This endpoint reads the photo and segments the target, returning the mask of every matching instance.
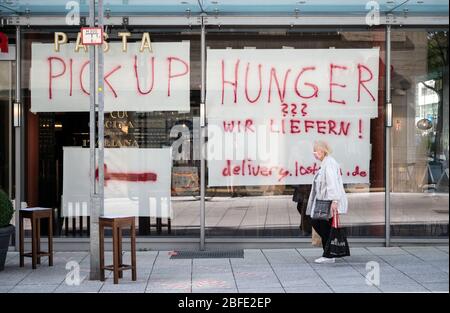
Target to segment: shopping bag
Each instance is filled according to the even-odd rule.
[[[313,227],[312,232],[312,246],[318,247],[322,247],[322,240],[320,236],[314,229]]]
[[[350,256],[350,251],[345,232],[344,228],[339,227],[339,214],[336,212],[333,216],[331,229],[329,238],[325,246],[323,257],[330,258],[338,258],[348,256]]]

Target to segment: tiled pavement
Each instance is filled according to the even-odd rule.
[[[111,273],[107,271],[106,282],[88,281],[89,257],[87,252],[56,252],[53,267],[48,267],[46,258],[42,258],[42,264],[35,270],[31,269],[30,259],[26,258],[26,265],[23,269],[18,266],[19,259],[17,252],[9,252],[5,269],[0,275],[0,293],[77,292],[114,292],[189,293],[193,292],[224,293],[283,293],[376,292],[449,292],[449,263],[448,246],[412,246],[387,248],[379,247],[355,248],[351,249],[352,256],[340,260],[334,264],[316,264],[312,262],[321,254],[321,249],[255,249],[245,250],[244,259],[170,259],[168,251],[140,251],[137,256],[138,278],[136,282],[131,281],[131,272],[126,270],[118,285],[113,285]],[[367,284],[366,277],[377,278],[367,273],[373,263],[380,268],[379,285]],[[79,264],[80,285],[73,285],[76,269],[71,266]],[[125,263],[129,260],[129,253],[125,253],[124,258]],[[108,264],[112,254],[106,254]]]

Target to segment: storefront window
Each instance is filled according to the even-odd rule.
[[[1,51],[0,52],[0,188],[12,197],[13,197],[13,160],[12,156],[13,136],[12,113],[12,109],[15,90],[15,50],[14,37],[11,32],[0,32]]]
[[[361,30],[234,28],[208,26],[207,30],[206,97],[206,119],[208,134],[206,141],[206,237],[291,237],[310,236],[305,211],[313,176],[320,165],[312,157],[312,145],[315,140],[327,141],[334,151],[332,155],[341,165],[344,184],[348,199],[348,213],[340,218],[350,237],[383,237],[385,226],[385,168],[389,165],[391,185],[391,219],[393,236],[448,236],[448,51],[447,30],[392,30],[392,83],[393,121],[391,146],[385,152],[385,28]],[[200,33],[198,29],[111,28],[107,31],[109,47],[105,52],[105,137],[105,214],[136,215],[139,236],[181,236],[198,238],[200,234],[200,99],[201,92]],[[28,205],[54,208],[56,236],[89,236],[89,76],[88,55],[77,41],[77,30],[63,29],[60,34],[39,32],[28,29],[23,34],[22,65],[23,98],[25,109],[25,199]],[[14,62],[0,61],[0,116],[6,120],[0,127],[0,184],[6,191],[12,183],[11,103],[13,98]],[[384,164],[385,153],[391,153],[391,164]],[[60,51],[55,51],[55,37],[60,41]],[[293,195],[296,188],[299,202],[294,202]]]
[[[200,94],[199,33],[192,29],[169,29],[165,31],[146,29],[108,29],[108,48],[104,46],[105,107],[104,124],[105,168],[105,215],[135,215],[139,236],[185,236],[199,238],[200,180],[198,155],[199,147],[198,127]],[[27,111],[27,201],[29,206],[54,207],[57,236],[89,236],[89,183],[89,55],[77,41],[77,33],[63,30],[57,34],[45,35],[28,31],[24,36],[24,75],[30,77],[24,98]],[[55,41],[59,41],[59,51],[55,51]]]
[[[207,236],[291,237],[310,236],[311,229],[306,218],[300,216],[306,207],[313,176],[320,164],[314,164],[312,147],[315,140],[326,140],[335,152],[331,155],[341,164],[343,178],[349,201],[348,214],[341,218],[350,236],[384,237],[384,83],[385,34],[383,29],[366,31],[315,31],[307,32],[294,29],[221,29],[208,29],[206,40],[207,50],[207,72],[208,166],[206,217]],[[293,202],[294,188],[297,184],[300,191],[300,204]],[[334,131],[335,124],[345,126],[346,130]],[[359,80],[367,80],[367,85],[357,87],[359,73]]]
[[[448,86],[448,30],[410,30],[398,29],[392,32],[392,89],[393,111],[392,145],[389,150],[392,156],[391,173],[392,188],[391,199],[391,223],[393,236],[419,236],[448,237],[449,175],[448,163],[449,155]]]

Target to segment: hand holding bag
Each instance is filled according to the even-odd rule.
[[[350,251],[349,247],[345,233],[345,229],[339,227],[339,215],[336,210],[333,215],[332,224],[332,228],[331,228],[329,237],[324,250],[323,257],[330,258],[339,258],[341,257],[350,256]]]

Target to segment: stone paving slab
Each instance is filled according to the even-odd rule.
[[[446,283],[427,283],[423,284],[423,286],[432,292],[449,292],[449,284],[448,282]]]
[[[417,283],[411,283],[409,284],[382,284],[378,287],[382,292],[395,293],[403,293],[414,292],[418,292],[422,293],[429,292],[429,290],[423,286]]]
[[[12,289],[14,288],[14,285],[0,285],[0,293],[7,293]]]
[[[366,286],[356,285],[342,285],[344,286],[340,286],[332,287],[334,292],[339,293],[381,293],[381,291],[378,287],[365,285]]]
[[[325,283],[321,282],[317,283],[313,284],[315,285],[307,285],[303,286],[287,287],[285,289],[286,293],[332,293],[333,291]]]
[[[269,286],[265,287],[261,287],[243,288],[239,288],[239,293],[285,293],[285,290],[280,286],[281,287],[276,287]]]
[[[17,285],[8,292],[11,293],[52,293],[57,289],[59,285],[58,284],[54,284],[42,285],[37,284],[33,285]]]
[[[269,250],[265,249],[263,252],[267,259],[271,264],[299,264],[306,263],[306,261],[296,250],[292,249],[273,249]]]
[[[389,248],[383,247],[367,247],[368,250],[373,254],[381,256],[390,255],[408,255],[409,253],[400,247],[387,247]]]
[[[42,258],[42,263],[36,270],[32,270],[28,259],[24,268],[19,268],[19,258],[17,252],[9,252],[4,271],[0,272],[0,293],[70,293],[74,292],[99,293],[179,293],[322,293],[334,292],[338,293],[421,292],[449,292],[448,246],[412,246],[387,248],[379,247],[360,247],[351,249],[352,256],[337,260],[336,264],[315,264],[314,260],[322,254],[322,248],[302,249],[244,249],[244,258],[202,259],[170,259],[169,251],[137,251],[137,281],[131,281],[131,271],[125,271],[118,285],[114,285],[111,271],[105,271],[106,281],[88,281],[90,260],[88,252],[56,252],[54,256],[54,266],[48,267],[48,258]],[[367,272],[372,269],[366,262],[379,267],[379,285],[371,284],[367,279],[373,279]],[[79,265],[80,284],[73,283],[73,268],[67,265]],[[123,255],[124,263],[129,262],[130,254],[126,251]],[[111,253],[106,252],[106,262],[112,262]]]
[[[79,285],[73,285],[61,284],[55,291],[55,293],[98,293],[102,287],[104,283],[99,281],[91,281],[85,280]]]
[[[192,291],[192,293],[214,293],[212,294],[219,293],[238,293],[238,290],[235,288],[230,288],[212,289],[214,288],[209,289],[205,289],[201,288],[202,289],[193,288]]]
[[[185,288],[187,289],[146,289],[145,293],[190,293],[192,292],[190,288]]]
[[[449,247],[448,245],[446,246],[436,246],[436,248],[442,251],[447,253],[448,255],[449,251]]]

